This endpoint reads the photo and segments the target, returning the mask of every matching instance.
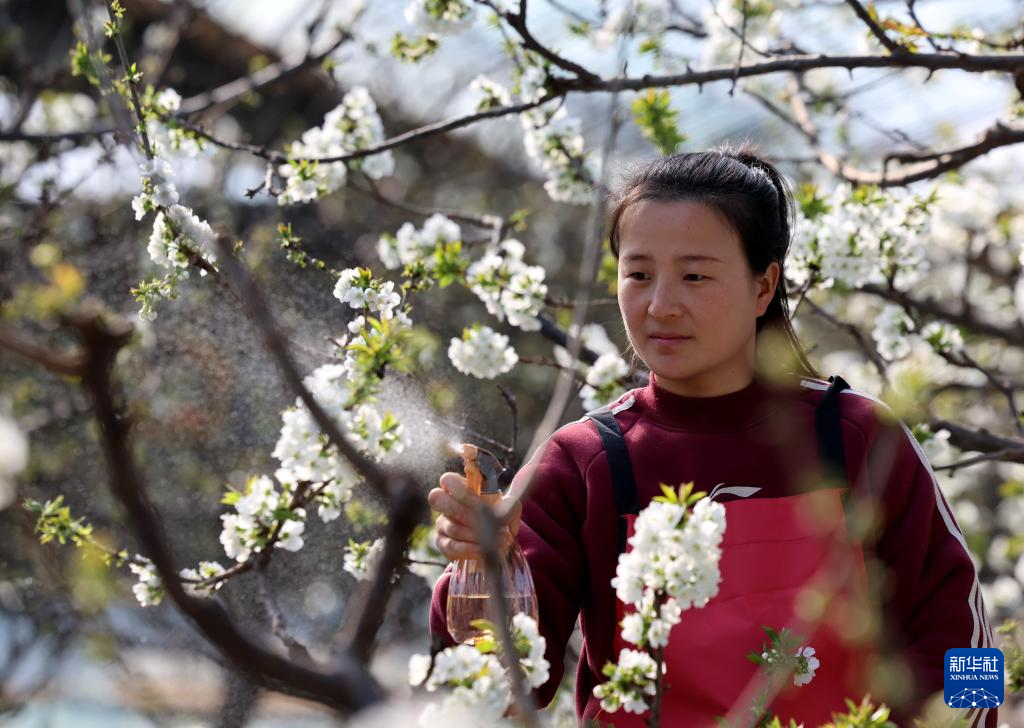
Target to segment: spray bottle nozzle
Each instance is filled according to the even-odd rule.
[[[466,443],[461,443],[454,447],[462,458],[467,479],[471,490],[476,493],[483,494],[493,494],[502,492],[498,477],[506,470],[495,455],[482,447]]]

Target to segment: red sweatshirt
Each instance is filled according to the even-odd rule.
[[[871,502],[878,534],[862,545],[884,568],[870,572],[883,623],[876,643],[880,651],[902,657],[908,669],[904,680],[890,680],[891,693],[876,689],[872,698],[898,705],[901,689],[905,700],[892,717],[902,726],[928,696],[943,689],[944,651],[956,647],[990,647],[993,641],[976,574],[962,534],[917,441],[884,404],[859,391],[847,389],[840,396],[841,427],[850,495]],[[586,417],[560,428],[517,475],[517,481],[532,470],[534,482],[524,506],[519,536],[537,587],[541,631],[546,639],[552,677],[536,692],[539,704],[549,704],[562,678],[566,643],[579,616],[584,638],[576,685],[577,718],[590,719],[599,713],[599,702],[592,694],[606,662],[615,660],[616,596],[610,584],[617,564],[617,514],[606,456],[594,423]],[[660,388],[653,374],[649,385],[624,394],[612,408],[632,458],[641,509],[659,492],[660,482],[674,486],[694,480],[696,490],[711,492],[717,486],[754,486],[760,490],[747,498],[781,498],[807,492],[822,480],[814,416],[828,383],[814,379],[801,379],[799,386],[781,387],[757,379],[740,391],[709,398],[683,397]],[[430,619],[431,634],[450,643],[445,620],[448,575],[446,571],[434,588]],[[995,710],[966,713],[972,727],[996,728]]]

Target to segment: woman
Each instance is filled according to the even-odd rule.
[[[540,704],[548,704],[561,680],[564,649],[578,616],[584,637],[576,684],[577,718],[624,726],[645,724],[643,716],[604,712],[592,690],[624,644],[618,629],[623,610],[610,584],[635,514],[660,493],[659,485],[691,482],[727,508],[719,593],[704,607],[686,611],[669,639],[662,725],[714,726],[718,717],[740,720],[762,686],[759,668],[745,657],[765,642],[764,626],[789,628],[815,650],[821,666],[809,684],[774,686],[768,709],[814,727],[868,692],[896,707],[893,718],[904,721],[919,710],[925,698],[942,688],[944,651],[952,647],[991,647],[991,635],[973,564],[951,512],[915,439],[885,406],[833,377],[831,387],[810,366],[789,322],[783,267],[791,236],[792,199],[777,168],[747,148],[672,155],[645,164],[626,176],[610,217],[609,236],[618,264],[618,300],[630,344],[651,372],[649,384],[557,431],[514,479],[513,494],[530,485],[522,509],[512,514],[505,539],[519,539],[535,580],[552,679],[537,692]],[[429,500],[439,516],[437,546],[451,560],[479,555],[461,475],[445,472]],[[435,586],[430,631],[445,639],[446,573]],[[996,726],[995,710],[968,713],[971,726]],[[779,376],[778,369],[797,369],[797,375]]]

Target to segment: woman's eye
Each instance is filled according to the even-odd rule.
[[[643,280],[647,278],[647,274],[639,271],[635,271],[627,274],[626,277],[631,279],[638,280]]]
[[[698,278],[702,280],[706,278],[706,276],[701,275],[703,274],[689,273],[691,274],[686,274],[686,278],[691,279],[689,278],[695,276]],[[700,282],[696,280],[692,282]]]

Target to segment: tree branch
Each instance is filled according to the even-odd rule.
[[[414,479],[406,474],[389,475],[354,447],[344,435],[339,425],[326,412],[306,387],[288,350],[285,338],[281,334],[256,285],[234,253],[227,236],[217,235],[217,246],[222,267],[245,303],[251,319],[260,331],[266,347],[276,362],[284,380],[303,402],[320,429],[332,444],[389,504],[389,523],[387,536],[377,575],[366,596],[362,608],[348,613],[357,615],[350,646],[353,655],[365,662],[370,659],[374,639],[384,616],[386,605],[392,590],[392,577],[398,572],[413,528],[427,516],[426,499]]]
[[[949,443],[964,451],[974,451],[985,453],[1004,452],[1002,459],[1006,462],[1024,463],[1024,441],[1010,438],[995,434],[983,428],[978,430],[971,429],[943,419],[934,419],[929,424],[931,429],[935,432],[944,429],[950,432]]]
[[[0,322],[0,347],[8,350],[43,367],[49,371],[66,377],[78,377],[82,376],[85,361],[81,354],[71,354],[57,351],[37,341],[6,323]]]
[[[108,323],[100,312],[84,311],[75,317],[75,325],[84,343],[83,385],[92,400],[111,477],[111,489],[126,511],[137,538],[159,573],[168,595],[181,611],[190,618],[205,637],[240,668],[269,686],[282,685],[298,694],[345,712],[361,709],[382,698],[382,691],[362,666],[344,652],[335,656],[333,669],[325,670],[317,666],[298,664],[254,642],[239,631],[229,614],[215,601],[193,597],[185,591],[161,521],[148,501],[129,446],[129,419],[115,400],[111,378],[114,360],[131,335],[131,329],[123,325]]]

